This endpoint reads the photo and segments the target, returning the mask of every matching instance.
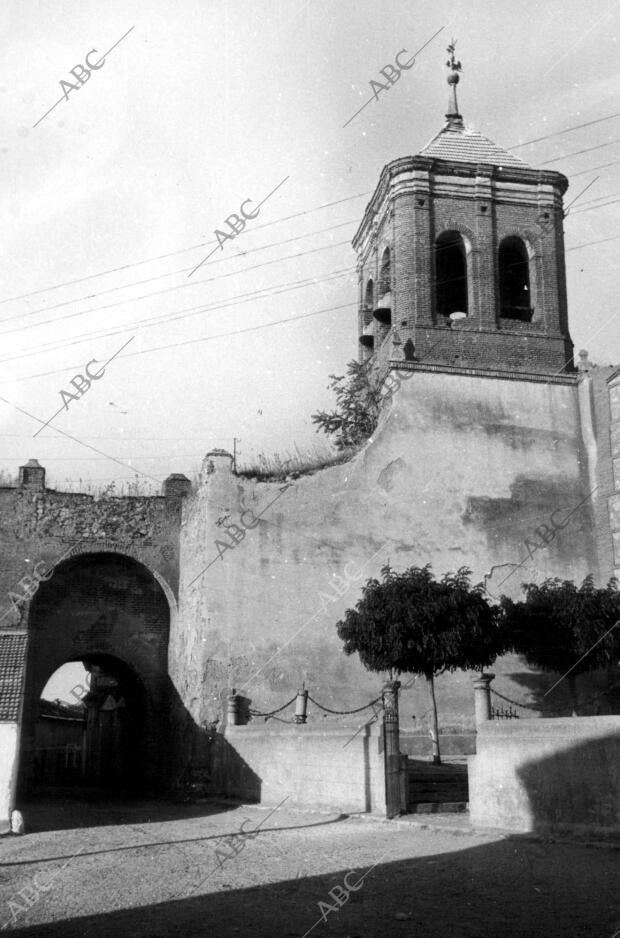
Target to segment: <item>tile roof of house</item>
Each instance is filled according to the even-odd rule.
[[[530,168],[523,160],[499,146],[479,132],[463,125],[457,127],[454,122],[450,122],[432,138],[419,154],[421,156],[452,161],[474,163],[486,163],[498,166]]]
[[[0,721],[16,721],[19,713],[26,655],[27,637],[25,633],[1,633],[0,638]]]

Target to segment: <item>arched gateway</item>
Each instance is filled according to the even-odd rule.
[[[66,662],[82,661],[93,676],[90,689],[75,690],[86,706],[82,762],[84,783],[108,788],[152,792],[166,785],[168,778],[168,685],[167,667],[170,609],[164,588],[142,563],[122,553],[94,552],[75,555],[57,565],[48,581],[42,582],[31,603],[28,618],[28,642],[19,779],[20,795],[28,794],[41,776],[40,765],[46,760],[41,741],[39,702],[42,689],[52,674]]]

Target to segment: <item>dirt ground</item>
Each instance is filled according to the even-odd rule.
[[[435,817],[383,822],[353,817],[292,811],[285,803],[277,809],[219,804],[182,806],[159,802],[85,805],[69,802],[34,804],[25,814],[30,833],[0,838],[0,928],[10,935],[63,938],[159,938],[176,935],[188,938],[377,938],[420,936],[427,938],[554,938],[611,938],[620,928],[620,854],[613,848],[470,830],[467,817]]]

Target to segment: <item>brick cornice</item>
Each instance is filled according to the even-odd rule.
[[[501,167],[490,164],[433,159],[421,156],[408,156],[394,160],[384,166],[376,188],[365,210],[363,218],[352,240],[353,249],[358,250],[362,239],[368,227],[388,193],[391,181],[398,175],[418,171],[431,175],[470,178],[474,181],[482,176],[491,181],[518,183],[530,186],[548,185],[558,190],[562,196],[568,188],[568,179],[561,173],[551,170],[543,170],[526,167]]]
[[[459,366],[434,364],[422,362],[408,362],[389,360],[388,365],[388,371],[414,371],[490,378],[495,379],[576,386],[578,379],[578,374],[562,375],[554,374],[548,375],[542,374]]]

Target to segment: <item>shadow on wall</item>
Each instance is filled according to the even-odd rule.
[[[258,776],[227,741],[214,727],[198,726],[186,708],[172,681],[169,678],[169,690],[171,729],[171,750],[169,756],[169,776],[172,795],[177,800],[188,802],[196,799],[216,796],[239,797],[250,803],[259,803],[261,799],[261,780]]]
[[[620,731],[555,752],[545,758],[528,761],[516,770],[516,775],[528,798],[534,830],[559,832],[563,830],[577,832],[581,829],[620,837]]]
[[[595,716],[620,714],[620,667],[613,667],[579,674],[575,678],[577,712],[579,716],[591,715]],[[529,704],[540,711],[542,716],[572,716],[573,704],[568,681],[563,680],[546,696],[547,692],[562,675],[558,672],[542,671],[537,672],[533,670],[507,672],[505,677],[527,689],[530,695],[517,695],[520,699],[526,699]],[[528,667],[523,657],[519,656],[518,661]],[[505,691],[511,697],[515,695]]]

